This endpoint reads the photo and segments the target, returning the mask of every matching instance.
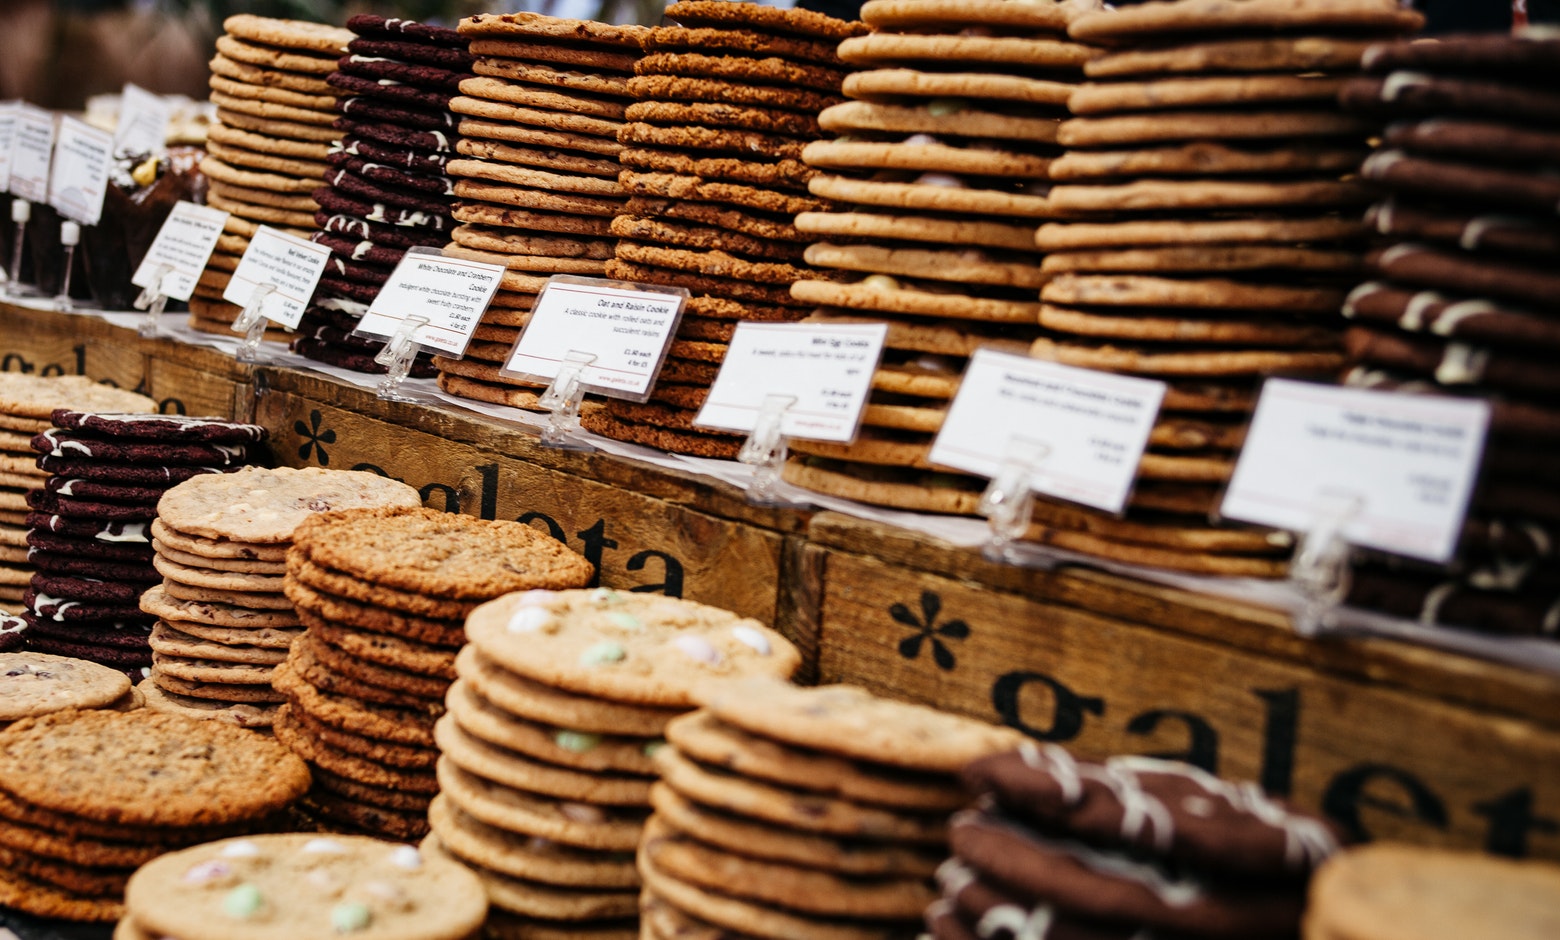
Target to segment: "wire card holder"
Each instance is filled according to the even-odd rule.
[[[426,316],[410,315],[400,322],[395,332],[375,358],[375,362],[386,367],[386,374],[376,388],[377,397],[384,400],[411,402],[419,400],[400,389],[409,374],[421,346],[415,338],[416,332],[431,322]]]
[[[139,334],[146,337],[159,335],[160,321],[169,299],[165,289],[166,280],[175,270],[171,264],[158,264],[153,270],[150,281],[133,302],[134,309],[145,310],[147,314],[139,329]]]
[[[232,325],[232,330],[245,335],[236,356],[239,362],[253,363],[264,361],[259,349],[267,326],[267,319],[262,312],[266,299],[278,289],[274,284],[257,284],[246,305]]]
[[[987,520],[991,535],[982,550],[984,557],[992,561],[1015,565],[1019,561],[1013,545],[1026,533],[1032,518],[1034,503],[1032,480],[1035,471],[1051,452],[1050,445],[1033,439],[1014,437],[1008,443],[998,473],[992,477],[980,500],[978,510]]]
[[[597,449],[577,436],[581,428],[579,412],[584,396],[583,370],[597,360],[596,355],[571,349],[563,359],[557,374],[538,400],[539,406],[549,410],[549,420],[540,437],[540,442],[545,446],[578,451],[593,451]]]

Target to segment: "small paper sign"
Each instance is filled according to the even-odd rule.
[[[19,102],[15,101],[0,102],[0,192],[8,191],[10,183],[12,158],[18,118]]]
[[[108,177],[113,148],[113,139],[110,134],[67,115],[61,118],[50,177],[49,202],[62,216],[87,226],[96,225],[100,218],[108,184]]]
[[[33,203],[46,203],[49,196],[50,169],[55,141],[55,117],[48,111],[24,103],[17,106],[10,170],[9,188],[13,195]]]
[[[793,438],[848,443],[854,439],[886,337],[887,324],[742,323],[738,324],[717,377],[694,424],[742,432],[752,432],[767,395],[788,395],[796,399],[782,416],[781,434]]]
[[[436,249],[413,248],[403,257],[358,324],[356,332],[384,338],[392,337],[408,318],[417,315],[429,321],[412,332],[412,341],[452,357],[461,357],[484,312],[499,288],[505,268],[501,265],[444,256]]]
[[[220,236],[229,214],[224,211],[179,200],[174,206],[131,279],[135,286],[154,289],[166,297],[189,301],[197,281],[205,268]],[[158,280],[158,269],[164,266],[166,270]]]
[[[1436,562],[1448,562],[1455,549],[1481,458],[1489,417],[1486,401],[1329,386],[1271,378],[1265,383],[1220,512],[1228,518],[1297,531],[1310,530],[1324,512],[1335,512],[1341,503],[1353,505],[1342,527],[1343,537],[1352,544]]]
[[[982,348],[973,355],[929,455],[930,462],[990,478],[998,475],[1015,442],[1022,442],[1032,461],[1031,488],[1040,494],[1116,513],[1123,511],[1167,386],[1163,382],[1084,369]]]
[[[644,401],[660,370],[665,351],[676,330],[688,292],[684,289],[659,288],[646,285],[627,287],[624,282],[560,275],[551,277],[534,304],[531,317],[501,371],[508,376],[551,380],[557,377],[563,360],[573,351],[596,357],[580,371],[582,388],[612,397]]]
[[[122,88],[118,120],[113,140],[113,149],[116,154],[153,155],[165,151],[168,127],[173,113],[172,104],[165,98],[127,82]]]
[[[223,300],[245,308],[253,301],[256,289],[263,285],[273,287],[260,306],[264,317],[289,329],[297,327],[330,256],[329,248],[262,225],[254,235],[223,293]]]

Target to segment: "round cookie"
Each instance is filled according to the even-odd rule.
[[[434,797],[429,809],[429,823],[446,850],[471,863],[511,876],[548,884],[609,889],[638,887],[639,879],[631,858],[622,858],[525,837],[481,822],[460,809],[446,797]]]
[[[0,677],[3,681],[4,695],[0,697],[0,725],[23,718],[71,708],[91,709],[104,707],[123,697],[129,690],[129,682],[122,672],[82,660],[71,659],[33,652],[0,652]],[[2,618],[7,622],[14,622],[15,618]]]
[[[420,507],[422,501],[416,490],[400,482],[367,472],[285,468],[267,469],[249,467],[217,477],[197,477],[169,490],[159,502],[158,514],[168,528],[196,537],[271,544],[290,540],[297,525],[312,514],[330,510],[381,505]]]
[[[435,740],[440,752],[458,768],[483,778],[527,793],[583,802],[595,805],[647,807],[651,778],[600,772],[584,772],[532,760],[520,753],[485,742],[463,731],[452,716],[447,715],[435,726]]]
[[[273,687],[287,698],[295,714],[307,717],[317,724],[369,738],[401,744],[431,747],[433,743],[432,729],[436,715],[443,713],[440,707],[412,709],[381,705],[326,691],[312,685],[301,675],[293,662],[285,662],[276,668],[273,678]]]
[[[1144,36],[1161,37],[1223,31],[1289,31],[1342,29],[1346,31],[1411,32],[1423,26],[1424,15],[1400,6],[1395,0],[1312,0],[1303,4],[1286,0],[1244,0],[1236,8],[1218,0],[1184,0],[1180,2],[1151,2],[1121,10],[1091,11],[1073,20],[1067,32],[1075,40],[1100,43],[1129,42]]]
[[[643,828],[644,813],[624,808],[607,809],[583,803],[556,800],[528,794],[465,772],[446,759],[438,762],[438,781],[441,792],[455,806],[481,822],[514,833],[532,836],[575,847],[617,852],[632,851],[638,844]]]
[[[638,705],[579,695],[513,673],[486,657],[475,644],[464,647],[457,657],[457,671],[482,697],[515,716],[539,723],[587,733],[629,735],[657,738],[663,734],[666,723],[681,713],[682,709]]]
[[[493,745],[522,753],[548,763],[593,772],[602,771],[646,775],[655,773],[650,755],[661,742],[660,738],[641,738],[602,734],[540,724],[518,717],[487,700],[465,679],[452,685],[446,699],[446,704],[462,732]]]

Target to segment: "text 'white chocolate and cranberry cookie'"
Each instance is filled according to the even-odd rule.
[[[957,813],[949,828],[954,856],[938,869],[943,898],[928,908],[925,921],[934,938],[965,938],[1004,929],[1018,935],[1035,925],[1047,925],[1054,936],[1120,938],[1148,935],[1243,938],[1296,936],[1304,906],[1307,878],[1338,849],[1338,836],[1330,824],[1268,798],[1255,783],[1233,783],[1186,764],[1140,757],[1116,757],[1099,764],[1078,761],[1060,747],[1026,742],[1017,750],[972,761],[962,772],[967,788],[981,798],[980,808]]]
[[[227,17],[210,66],[211,101],[216,107],[216,118],[208,132],[207,154],[199,168],[209,181],[208,204],[230,213],[224,232],[190,301],[190,326],[200,331],[227,334],[242,308],[223,299],[223,293],[252,236],[262,224],[306,238],[316,229],[315,213],[321,209],[314,196],[330,168],[325,158],[342,133],[335,126],[338,90],[330,82],[353,34],[345,29],[312,22],[268,18],[246,13]],[[286,332],[272,329],[270,338],[286,341]]]
[[[166,852],[210,839],[281,828],[284,811],[309,787],[306,765],[274,742],[237,728],[139,709],[126,712],[102,709],[87,711],[65,710],[16,722],[0,734],[0,905],[41,917],[81,921],[113,921],[122,915],[125,884],[136,867]]]
[[[800,278],[821,277],[804,260],[806,238],[793,226],[794,213],[827,208],[830,203],[807,192],[815,172],[799,159],[806,144],[829,136],[817,122],[820,111],[841,101],[840,85],[849,69],[835,52],[839,41],[866,31],[864,26],[803,9],[783,10],[758,4],[684,0],[666,8],[667,22],[650,30],[628,86],[635,100],[625,111],[619,181],[630,198],[610,224],[617,243],[606,274],[622,280],[685,288],[691,293],[650,402],[636,403],[613,399],[581,422],[593,432],[669,451],[712,457],[734,457],[741,438],[692,425],[737,324],[743,321],[796,321],[806,315],[808,305],[791,298],[788,285]]]
[[[28,594],[29,646],[36,650],[83,658],[125,671],[137,680],[145,679],[155,653],[149,639],[156,619],[138,609],[137,597],[158,580],[150,528],[161,495],[191,477],[229,473],[262,456],[266,431],[259,426],[206,418],[155,414],[59,410],[52,413],[52,427],[31,438],[39,466],[50,468],[42,489],[29,495],[27,556],[36,569]]]
[[[281,699],[275,726],[277,737],[316,768],[315,783],[303,807],[331,829],[413,839],[428,833],[427,807],[439,787],[434,771],[443,744],[436,723],[456,674],[456,652],[465,639],[462,621],[483,603],[514,591],[575,588],[588,584],[595,572],[589,562],[560,543],[519,522],[485,520],[418,507],[334,512],[313,517],[298,528],[287,562],[286,591],[304,628],[273,682]]]
[[[114,935],[117,940],[152,938],[256,940],[335,936],[374,940],[462,940],[478,936],[488,904],[479,881],[459,866],[408,845],[349,835],[278,834],[221,840],[181,850],[142,866],[132,877],[126,893],[127,910]]]
[[[150,530],[155,551],[153,566],[162,580],[139,596],[140,609],[158,620],[151,639],[153,651],[151,677],[140,685],[150,707],[194,717],[212,718],[249,727],[270,727],[284,697],[271,685],[274,674],[301,630],[301,622],[284,590],[285,559],[296,528],[310,517],[327,511],[363,507],[420,507],[418,491],[398,481],[361,471],[248,467],[227,475],[195,477],[168,490],[158,502]]]
[[[711,679],[758,676],[784,680],[800,663],[798,650],[778,634],[755,621],[707,605],[656,595],[596,589],[565,591],[527,591],[480,606],[466,621],[470,642],[455,661],[460,680],[449,691],[447,712],[435,728],[440,792],[428,812],[433,834],[427,843],[467,864],[484,880],[495,912],[488,928],[504,936],[526,936],[517,924],[558,931],[556,935],[636,938],[641,881],[634,859],[653,800],[657,753],[664,749],[668,723],[693,707],[696,686]]]
[[[648,936],[731,935],[787,940],[793,937],[885,938],[914,936],[926,907],[938,897],[931,876],[947,852],[947,816],[969,802],[956,773],[967,762],[1012,748],[1023,738],[1018,732],[921,706],[885,699],[845,684],[805,689],[767,678],[708,684],[699,692],[704,708],[673,720],[666,729],[669,746],[655,754],[661,780],[651,791],[653,814],[639,850],[644,925]]]
[[[1560,96],[1553,92],[1560,42],[1551,37],[1453,36],[1431,46],[1405,42],[1373,44],[1364,54],[1365,73],[1350,80],[1341,93],[1345,107],[1369,117],[1393,121],[1360,172],[1385,195],[1367,214],[1367,224],[1383,242],[1367,258],[1367,279],[1349,294],[1343,313],[1352,322],[1346,336],[1353,383],[1495,397],[1484,464],[1459,552],[1450,570],[1366,554],[1357,559],[1349,602],[1399,616],[1504,634],[1554,635],[1560,620],[1560,594],[1551,534],[1560,522],[1560,503],[1553,496],[1557,382],[1549,365],[1560,342],[1560,280],[1553,263],[1560,249],[1560,229],[1554,210],[1560,196],[1553,169],[1560,142]]]
[[[327,82],[337,95],[335,127],[343,136],[324,151],[325,183],[311,195],[319,205],[312,240],[329,248],[332,256],[291,347],[306,357],[354,371],[383,374],[385,367],[373,361],[385,343],[353,334],[356,324],[407,250],[416,247],[440,248],[447,242],[452,225],[453,182],[444,170],[453,155],[456,119],[447,107],[462,81],[473,74],[465,40],[456,30],[372,14],[358,14],[345,24],[353,36]],[[435,373],[426,354],[413,361],[412,376],[429,378]]]

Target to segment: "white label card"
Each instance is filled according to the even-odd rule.
[[[751,433],[768,395],[789,395],[796,399],[782,416],[781,433],[787,437],[848,443],[854,439],[886,336],[887,324],[742,323],[738,324],[717,377],[694,424]]]
[[[122,89],[118,119],[113,141],[114,153],[155,155],[165,151],[168,127],[173,113],[172,103],[167,99],[127,82]]]
[[[619,281],[554,275],[537,298],[531,316],[502,370],[507,375],[555,379],[563,361],[572,352],[586,353],[596,358],[581,370],[581,385],[587,390],[618,398],[645,400],[660,369],[665,351],[679,322],[687,291],[680,289],[629,288]]]
[[[1311,529],[1322,512],[1335,512],[1341,503],[1354,507],[1342,526],[1343,537],[1352,544],[1436,562],[1447,562],[1453,555],[1479,465],[1489,418],[1489,405],[1484,401],[1329,386],[1271,378],[1264,386],[1220,511],[1227,518],[1299,531]]]
[[[175,205],[131,279],[133,285],[144,288],[153,288],[166,297],[188,301],[192,295],[193,289],[206,266],[220,236],[229,214],[224,211],[179,200]],[[159,283],[153,283],[159,267],[165,265],[171,269],[164,274]]]
[[[55,120],[51,113],[31,105],[21,103],[16,110],[16,123],[11,159],[9,187],[11,194],[33,203],[44,203],[48,201],[50,172],[55,139]]]
[[[100,218],[107,189],[113,143],[112,135],[75,118],[64,116],[60,121],[49,185],[49,203],[64,217],[88,226],[96,225]]]
[[[443,256],[436,249],[411,249],[401,260],[357,326],[356,332],[387,338],[394,336],[408,318],[417,315],[429,321],[412,332],[412,340],[423,346],[453,357],[461,357],[484,312],[499,288],[505,268],[501,265]]]
[[[0,102],[0,192],[9,191],[13,150],[17,127],[19,102],[15,101]]]
[[[251,240],[223,293],[223,299],[241,307],[248,307],[258,287],[265,285],[274,288],[265,298],[261,306],[262,316],[289,329],[296,327],[301,318],[330,257],[328,247],[262,225]]]
[[[1117,513],[1124,509],[1166,389],[1163,382],[1090,370],[982,348],[973,355],[929,455],[930,462],[987,477],[996,477],[1019,443],[1032,461],[1031,488],[1043,495]]]

